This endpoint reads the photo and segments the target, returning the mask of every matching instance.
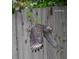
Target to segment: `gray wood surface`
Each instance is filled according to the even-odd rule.
[[[17,12],[17,20],[16,18],[17,26],[16,24],[17,28],[17,34],[18,46],[18,50],[19,52],[18,51],[19,56],[18,57],[19,59],[23,59],[23,34],[22,21],[22,17],[20,13],[21,12]]]
[[[16,21],[14,13],[12,16],[12,59],[17,59],[17,50],[16,37]]]
[[[12,55],[13,53],[12,58],[15,59],[67,59],[67,33],[66,35],[67,31],[67,15],[66,6],[62,7],[60,7],[54,6],[56,7],[52,7],[52,16],[50,12],[50,7],[44,8],[38,9],[40,8],[36,9],[33,9],[33,16],[34,20],[37,20],[37,16],[41,21],[41,24],[47,24],[51,26],[52,26],[53,30],[52,35],[51,39],[52,37],[52,40],[56,40],[57,44],[61,45],[63,47],[63,51],[62,49],[59,53],[55,53],[58,51],[50,45],[46,40],[44,37],[44,50],[43,48],[40,52],[34,53],[32,53],[30,47],[30,37],[29,39],[30,32],[26,32],[28,31],[26,30],[32,26],[30,22],[29,22],[27,17],[26,16],[26,15],[28,11],[28,9],[26,9],[22,10],[21,14],[20,12],[18,12],[14,15],[12,15],[12,25],[13,29],[12,34],[13,35],[12,42]],[[38,13],[38,15],[35,14]]]

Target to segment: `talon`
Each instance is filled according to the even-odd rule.
[[[38,50],[39,51],[40,51],[39,47]]]
[[[42,49],[42,46],[39,48]]]
[[[32,51],[33,53],[33,50]]]
[[[43,44],[42,47],[43,49]]]
[[[34,51],[37,52],[37,50]]]

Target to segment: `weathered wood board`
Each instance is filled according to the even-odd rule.
[[[60,7],[54,6],[56,7],[51,7],[50,9],[50,7],[39,9],[33,9],[33,14],[34,12],[33,16],[34,20],[37,20],[37,16],[41,21],[41,24],[47,24],[51,26],[52,26],[53,30],[52,36],[52,40],[55,39],[59,45],[63,46],[63,49],[61,53],[60,51],[57,55],[56,52],[58,51],[54,48],[44,39],[44,50],[43,48],[40,52],[34,53],[32,53],[30,47],[30,39],[29,37],[30,33],[26,31],[29,27],[30,26],[32,26],[30,22],[29,22],[27,17],[26,16],[26,15],[28,11],[28,9],[25,9],[20,12],[18,12],[12,16],[13,25],[12,28],[13,26],[13,31],[12,36],[13,34],[12,43],[12,47],[13,57],[11,58],[16,59],[67,59],[67,13],[66,8],[67,10],[66,6],[62,7]],[[53,11],[50,11],[51,10]]]

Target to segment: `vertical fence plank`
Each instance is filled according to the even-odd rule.
[[[52,48],[52,46],[46,41],[46,39],[44,39],[44,45],[45,47],[44,47],[44,57],[45,59],[55,59],[55,49],[54,48]],[[42,12],[43,13],[42,15],[43,15],[43,18],[42,21],[43,21],[43,24],[52,26],[53,29],[53,24],[54,22],[52,22],[54,19],[50,17],[54,17],[50,15],[50,7],[48,7],[43,9],[43,12]],[[52,35],[52,40],[55,37]],[[54,34],[54,33],[53,33]]]
[[[64,8],[63,6],[64,12],[62,16],[63,20],[62,22],[63,34],[62,32],[63,38],[63,49],[64,47],[63,51],[64,49],[63,54],[63,58],[61,59],[65,58],[63,59],[67,59],[67,7],[65,6]]]
[[[23,50],[24,54],[24,59],[31,59],[32,56],[31,56],[30,43],[29,32],[27,32],[27,28],[28,30],[30,25],[31,26],[30,22],[27,20],[29,18],[26,18],[26,15],[28,11],[28,9],[24,9],[22,12],[24,25],[23,26],[24,31],[23,29],[24,34],[23,39],[24,37],[23,44],[24,52]],[[27,10],[27,11],[26,12],[26,10]]]
[[[15,14],[13,14],[12,17],[12,59],[17,59],[17,51],[16,48],[17,50],[16,39],[16,23]]]
[[[67,9],[63,7],[56,7],[54,8],[54,17],[55,17],[55,31],[57,35],[57,38],[58,38],[59,42],[57,43],[60,45],[64,48],[63,45],[64,45],[64,42],[63,41],[64,39],[66,39],[66,36],[65,37],[63,37],[63,27],[66,29],[66,26],[63,26],[64,24],[66,24],[66,21],[67,19],[66,19],[66,11],[65,10]],[[62,53],[66,51],[63,49],[64,50],[58,53],[58,59],[65,59],[66,57],[64,57],[64,54],[66,55],[65,53]],[[63,21],[65,20],[65,22],[62,24]],[[63,27],[62,26],[63,26]],[[66,45],[65,45],[66,46]],[[66,48],[65,48],[66,49]]]
[[[38,9],[34,8],[36,9],[33,9],[33,17],[34,19],[36,24],[42,24],[42,9],[36,8]],[[44,59],[44,55],[43,48],[41,51],[35,52],[32,53],[34,57],[33,59]],[[36,17],[35,18],[35,16],[36,16]]]
[[[22,21],[22,17],[20,12],[17,12],[17,36],[18,44],[18,48],[19,54],[18,52],[19,56],[19,59],[23,59],[23,44],[22,46],[23,40],[23,34]]]
[[[58,45],[62,44],[62,42],[60,42],[60,38],[58,38],[62,36],[62,31],[61,24],[62,18],[61,17],[61,13],[62,12],[58,11],[62,9],[58,7],[54,7],[54,11],[55,23],[55,32],[57,36],[58,37],[55,37],[57,41]],[[60,52],[58,53],[57,54],[57,59],[61,59],[60,53],[62,53]]]
[[[47,8],[43,8],[43,14],[42,12],[43,17],[42,20],[44,25],[48,24],[47,23],[47,17],[48,9]],[[47,42],[45,38],[44,39],[44,59],[48,59],[47,56]]]

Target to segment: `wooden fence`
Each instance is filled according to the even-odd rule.
[[[15,59],[67,59],[67,10],[66,6],[56,6],[52,7],[42,8],[41,9],[39,8],[33,9],[33,17],[36,21],[36,17],[34,16],[38,16],[41,20],[43,25],[44,24],[47,24],[51,26],[52,26],[53,30],[52,40],[53,39],[55,39],[57,43],[58,44],[62,46],[63,46],[62,52],[61,50],[59,53],[56,53],[57,50],[54,48],[52,48],[50,44],[44,39],[44,49],[39,52],[35,53],[32,53],[30,49],[30,40],[29,35],[30,33],[26,31],[29,26],[31,26],[30,22],[29,22],[27,17],[26,15],[28,11],[28,10],[27,8],[23,10],[20,12],[17,11],[16,13],[12,15],[12,28],[13,26],[12,34],[13,38],[12,39],[12,58]],[[39,13],[38,14],[38,15],[35,14]]]

